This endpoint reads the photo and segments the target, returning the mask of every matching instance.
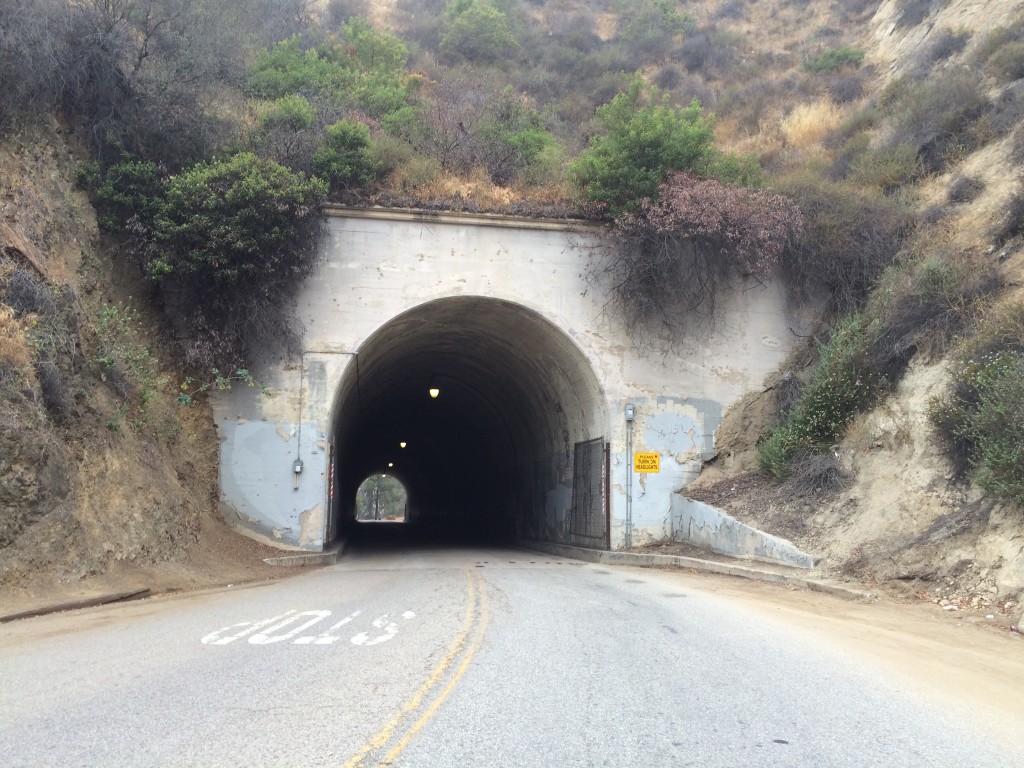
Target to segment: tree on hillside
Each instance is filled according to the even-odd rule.
[[[457,0],[448,7],[449,25],[440,40],[440,51],[448,57],[456,60],[460,58],[471,62],[490,63],[505,57],[519,46],[512,30],[512,26],[506,14],[494,6],[480,0]]]
[[[589,201],[606,204],[612,214],[636,208],[642,199],[653,197],[668,171],[694,169],[714,154],[713,120],[705,115],[699,103],[694,100],[688,107],[674,107],[652,87],[649,92],[641,77],[635,77],[627,90],[618,94],[608,103],[598,108],[596,113],[604,131],[592,137],[589,146],[569,167],[570,179],[581,188]]]

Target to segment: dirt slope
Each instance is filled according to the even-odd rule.
[[[169,343],[146,330],[157,326],[145,313],[144,303],[130,298],[141,293],[129,270],[102,248],[94,214],[84,193],[75,187],[74,173],[85,158],[55,121],[0,143],[0,302],[19,311],[8,319],[0,350],[0,614],[29,602],[139,587],[167,589],[273,575],[278,572],[260,568],[266,549],[232,533],[215,517],[217,438],[208,410],[200,404],[191,408],[177,408],[174,358]],[[117,345],[147,352],[144,388],[129,373],[96,362],[103,354],[124,354]],[[103,333],[99,329],[105,310],[135,308],[138,321]]]

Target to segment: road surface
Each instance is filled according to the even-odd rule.
[[[515,550],[362,546],[337,565],[272,583],[169,597],[20,621],[0,627],[0,766],[745,766],[941,766],[1005,768],[1024,764],[1020,743],[1024,703],[987,714],[967,701],[937,695],[912,674],[814,631],[827,621],[805,611],[765,611],[785,590],[685,573],[598,566]],[[923,650],[920,660],[926,679],[959,666],[939,648]],[[1023,642],[998,672],[1019,695],[1024,681]],[[900,652],[915,667],[913,647]]]

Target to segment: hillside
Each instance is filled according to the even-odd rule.
[[[969,420],[999,370],[972,368],[974,356],[1016,361],[1024,345],[1021,305],[1024,139],[1024,23],[1009,0],[688,3],[653,0],[352,1],[224,2],[210,18],[171,14],[171,0],[129,2],[102,46],[78,33],[101,5],[30,0],[29,13],[0,15],[3,140],[0,144],[0,583],[11,603],[41,594],[139,584],[173,588],[266,576],[258,545],[235,539],[216,515],[216,436],[202,393],[243,371],[249,338],[274,327],[275,298],[239,310],[216,298],[191,305],[186,265],[158,251],[175,230],[173,197],[235,161],[246,172],[280,166],[286,179],[313,177],[331,199],[352,203],[565,216],[636,210],[655,185],[619,199],[598,189],[623,156],[610,154],[623,113],[711,127],[693,168],[644,167],[655,176],[686,169],[731,185],[761,185],[802,209],[805,230],[782,255],[772,278],[786,281],[794,300],[822,307],[827,322],[782,371],[733,410],[715,438],[719,452],[690,493],[822,556],[822,575],[892,587],[901,594],[1009,617],[1019,611],[1024,589],[1024,553],[1017,453],[995,474]],[[828,433],[798,434],[825,360],[838,360],[835,372],[864,390],[845,399]],[[967,405],[949,398],[969,383],[981,394]],[[936,416],[936,398],[962,419],[954,424]],[[296,254],[316,237],[310,221]],[[1024,414],[1010,401],[1006,424]]]

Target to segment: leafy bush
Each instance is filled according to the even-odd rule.
[[[804,221],[795,205],[782,196],[726,185],[717,180],[703,180],[689,173],[677,173],[659,188],[657,200],[645,199],[636,212],[623,214],[616,219],[608,258],[591,265],[591,278],[609,282],[613,304],[618,308],[632,333],[654,324],[684,327],[695,318],[714,319],[716,293],[723,282],[738,275],[768,276],[788,241],[799,234]]]
[[[441,37],[439,47],[441,52],[453,59],[461,58],[473,62],[489,63],[497,61],[519,47],[506,14],[497,8],[480,0],[470,0],[463,2],[457,1],[450,6],[450,21],[447,29]]]
[[[693,169],[712,155],[714,135],[711,120],[696,101],[683,108],[673,107],[654,89],[646,101],[643,82],[637,77],[628,88],[596,111],[604,132],[593,137],[588,148],[569,166],[570,180],[580,187],[589,201],[607,204],[613,214],[635,208],[642,199],[652,197],[668,171]]]
[[[833,72],[846,67],[858,67],[864,59],[864,50],[847,46],[842,46],[837,48],[830,48],[809,57],[803,62],[804,69],[812,73],[821,75]]]
[[[299,94],[289,94],[269,104],[260,116],[259,123],[250,136],[251,145],[260,155],[293,169],[309,172],[312,166],[312,156],[317,140],[317,111],[307,99]]]
[[[141,199],[128,221],[137,243],[133,248],[149,278],[162,290],[166,311],[190,340],[189,361],[205,370],[212,367],[233,368],[246,358],[255,333],[272,340],[288,333],[282,309],[289,290],[311,270],[316,258],[322,218],[320,207],[328,188],[320,179],[308,179],[273,162],[243,152],[226,160],[202,163],[169,178],[163,178],[152,198]]]
[[[1015,305],[1002,312],[981,329],[978,335],[964,345],[949,375],[950,394],[933,399],[930,409],[930,418],[957,473],[962,477],[973,470],[980,484],[997,497],[1019,505],[1024,504],[1024,306]]]
[[[545,153],[555,149],[555,140],[546,130],[541,116],[510,88],[506,88],[489,102],[485,116],[477,128],[478,152],[493,182],[500,185],[504,185],[521,176]]]
[[[272,49],[261,54],[250,69],[248,87],[252,94],[263,98],[276,99],[295,94],[340,106],[352,107],[379,118],[401,108],[409,100],[404,70],[408,56],[407,48],[398,38],[376,30],[364,19],[355,17],[343,24],[339,35],[325,34],[312,41],[298,34],[277,43]]]
[[[99,162],[92,162],[83,167],[79,173],[79,182],[92,189],[93,203],[96,208],[100,227],[111,232],[121,231],[130,218],[135,217],[144,222],[152,221],[159,209],[159,200],[163,190],[163,181],[166,174],[155,162],[140,160],[129,155],[123,155],[121,160],[104,169]]]
[[[278,99],[291,94],[303,94],[314,95],[340,88],[344,77],[343,69],[336,63],[312,48],[307,49],[300,35],[295,36],[279,42],[269,51],[262,53],[257,59],[250,72],[248,86],[252,94],[263,98]]]
[[[333,190],[366,184],[375,178],[377,170],[371,151],[371,142],[370,131],[366,125],[350,120],[342,120],[328,127],[324,140],[324,146],[314,154],[313,165],[316,175],[327,181]]]

